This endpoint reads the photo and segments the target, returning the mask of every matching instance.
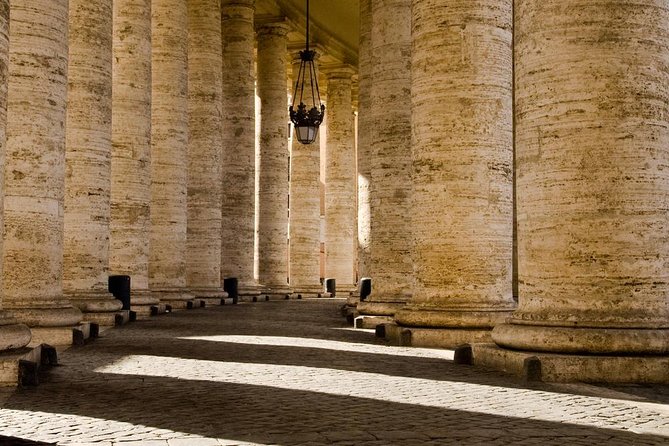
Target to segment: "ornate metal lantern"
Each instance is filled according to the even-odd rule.
[[[289,109],[291,121],[294,127],[294,135],[301,144],[310,144],[314,142],[318,134],[319,127],[323,120],[325,111],[325,107],[321,102],[318,85],[317,74],[315,63],[316,52],[309,49],[309,0],[306,0],[306,47],[304,51],[299,51],[301,61],[295,85],[295,90],[292,99],[292,104]],[[298,102],[297,108],[295,108],[296,102]]]

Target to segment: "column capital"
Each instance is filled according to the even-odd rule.
[[[250,8],[255,10],[255,0],[222,0],[221,6],[222,8],[229,7],[245,7]]]
[[[274,16],[270,17],[256,17],[255,24],[256,22],[256,31],[258,35],[271,35],[285,37],[290,30],[290,25],[285,17],[279,17]]]
[[[334,79],[341,79],[352,80],[353,76],[358,72],[351,65],[345,64],[329,64],[327,65],[323,65],[320,70],[322,72],[327,76],[328,81]]]

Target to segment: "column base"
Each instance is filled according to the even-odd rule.
[[[69,327],[70,329],[80,323],[83,318],[83,314],[79,309],[74,307],[67,302],[55,302],[35,303],[35,306],[30,307],[18,306],[14,306],[8,302],[5,308],[8,311],[15,317],[18,322],[26,325],[31,328],[38,327]]]
[[[176,310],[191,309],[199,306],[199,302],[195,303],[195,296],[188,289],[159,289],[161,288],[153,289],[152,287],[151,292],[152,296],[158,298],[160,302],[171,307],[172,310]]]
[[[291,298],[293,291],[289,286],[283,285],[277,285],[273,286],[269,284],[258,298],[259,301],[267,301],[286,300]]]
[[[32,336],[31,332],[28,326],[24,324],[20,324],[15,318],[6,312],[0,310],[0,352],[18,349],[22,348],[29,344]]]
[[[380,330],[380,335],[393,345],[402,346],[453,349],[461,345],[471,343],[488,343],[492,341],[491,333],[491,329],[471,328],[442,328],[438,329],[432,328],[408,327],[401,326],[394,323],[389,323],[377,327],[377,334]]]
[[[291,298],[293,299],[329,297],[331,293],[326,293],[323,289],[323,287],[319,285],[307,286],[309,285],[302,286],[298,285],[293,287]]]
[[[24,347],[22,348],[0,353],[0,387],[5,387],[16,386],[19,384],[20,374],[19,370],[21,361],[28,361],[36,365],[42,364],[42,349],[40,345],[39,347],[31,348]]]
[[[84,322],[89,322],[97,324],[102,327],[106,327],[119,326],[126,324],[129,320],[129,310],[120,310],[116,312],[96,313],[84,313]]]
[[[151,294],[150,290],[142,290],[131,292],[131,311],[135,312],[137,320],[146,320],[154,316],[167,313],[171,309],[164,303],[160,302],[160,300]]]
[[[482,366],[518,376],[528,381],[563,382],[608,383],[669,384],[669,356],[607,356],[571,355],[540,352],[532,352],[509,350],[490,343],[484,344],[471,344],[471,359],[474,366]]]
[[[390,316],[378,316],[362,315],[362,314],[355,317],[354,322],[354,327],[357,329],[375,329],[379,325],[385,324],[389,324],[393,323],[393,318]]]
[[[357,304],[357,310],[361,315],[374,316],[384,316],[392,318],[398,311],[406,306],[408,300],[396,299],[375,300],[370,296],[369,300],[362,301]]]
[[[514,303],[507,306],[502,306],[494,308],[478,307],[446,308],[424,307],[413,305],[408,305],[395,313],[395,319],[398,324],[403,326],[410,327],[445,329],[485,329],[489,330],[496,326],[505,322],[512,314],[515,308]]]
[[[81,343],[92,337],[91,322],[83,322],[75,326],[65,327],[31,327],[32,337],[28,347],[36,347],[41,344],[46,344],[58,347],[67,347]]]
[[[72,305],[83,313],[83,320],[96,323],[103,326],[114,326],[116,316],[122,308],[122,302],[114,298],[113,294],[103,291],[96,292],[76,293],[66,293],[66,297]]]

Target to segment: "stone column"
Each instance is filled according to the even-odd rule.
[[[307,145],[301,144],[293,132],[291,156],[290,201],[290,285],[297,297],[322,296],[323,287],[320,283],[320,148],[319,137],[314,143]],[[298,78],[301,61],[298,53],[293,59],[292,70],[292,88],[290,94],[294,93],[296,83]],[[313,106],[311,92],[311,87],[308,74],[306,78],[305,94],[303,102],[309,107]],[[295,104],[299,105],[299,91]]]
[[[254,22],[255,0],[222,0],[223,74],[222,138],[223,144],[222,179],[223,183],[222,198],[223,214],[221,260],[221,279],[228,277],[238,277],[240,294],[258,294],[258,287],[254,275],[255,209],[255,95],[254,50],[255,39]]]
[[[498,345],[515,351],[498,349],[491,359],[504,358],[509,368],[520,369],[525,358],[534,356],[539,359],[545,380],[669,382],[669,313],[667,255],[669,248],[666,207],[669,192],[666,165],[669,160],[669,72],[665,63],[669,56],[669,3],[649,0],[586,4],[572,0],[538,2],[525,0],[516,2],[516,98],[518,185],[519,307],[508,323],[496,327],[492,337]],[[563,353],[568,355],[548,355],[540,352]]]
[[[0,0],[0,7],[0,121],[0,165],[5,166],[6,131],[7,119],[7,88],[9,57],[9,15],[10,7],[9,0]],[[14,350],[25,346],[31,341],[31,333],[29,328],[24,324],[19,323],[13,315],[2,309],[2,299],[0,299],[0,351]],[[0,230],[3,226],[3,208],[4,170],[0,168]],[[0,237],[0,253],[2,250],[2,237]],[[0,262],[0,275],[2,272],[2,262]]]
[[[363,315],[382,316],[370,319],[371,325],[384,321],[391,322],[391,316],[406,304],[411,294],[413,269],[411,258],[411,111],[411,81],[410,77],[411,25],[410,20],[411,0],[373,0],[372,5],[372,55],[371,59],[373,83],[370,89],[370,106],[366,112],[371,114],[366,123],[371,127],[364,130],[372,137],[365,142],[371,145],[371,153],[366,153],[371,171],[370,201],[371,205],[371,248],[372,292],[367,301],[358,305],[358,312]]]
[[[154,0],[152,4],[152,85],[151,118],[151,220],[149,270],[149,285],[152,295],[176,309],[191,307],[193,295],[186,289],[186,266],[187,196],[188,171],[186,167],[188,160],[188,47],[188,3],[183,0]]]
[[[412,133],[413,189],[411,219],[414,241],[413,257],[415,286],[409,307],[395,313],[398,324],[411,327],[402,338],[411,337],[411,345],[453,347],[464,342],[489,340],[492,327],[509,316],[514,307],[512,296],[512,168],[513,148],[512,86],[512,0],[452,3],[442,0],[412,0]]]
[[[148,274],[150,227],[151,177],[150,155],[151,147],[151,0],[113,0],[113,37],[112,154],[110,266],[111,274],[122,274],[131,276],[132,295],[132,308],[141,319],[163,308],[156,297],[151,296],[149,291]]]
[[[326,277],[336,279],[337,293],[347,294],[355,289],[354,267],[356,247],[356,187],[355,170],[354,129],[351,99],[353,69],[349,67],[341,67],[324,70],[328,78],[328,100],[326,174],[325,184],[326,194],[325,248],[326,252]]]
[[[84,312],[84,319],[104,325],[114,325],[122,304],[108,292],[109,256],[111,161],[112,39],[112,0],[69,0],[69,41],[68,98],[66,126],[66,172],[65,176],[64,223],[63,288],[71,303]]]
[[[63,218],[65,163],[65,124],[67,95],[68,21],[68,0],[11,0],[11,13],[7,109],[7,146],[5,162],[4,203],[5,236],[3,258],[3,286],[6,309],[11,310],[18,319],[33,329],[33,344],[44,342],[63,345],[72,343],[72,327],[82,320],[82,312],[71,305],[63,296]]]
[[[291,293],[287,283],[288,267],[287,251],[288,231],[288,195],[289,189],[288,139],[287,130],[289,121],[286,96],[287,70],[286,66],[288,25],[283,22],[263,24],[258,29],[258,70],[257,90],[261,102],[260,121],[259,210],[258,242],[259,246],[259,282],[268,288],[267,295],[284,296]]]
[[[222,132],[221,73],[221,12],[219,0],[189,0],[189,33],[188,90],[190,137],[188,145],[188,232],[187,275],[188,285],[197,297],[208,299],[212,303],[219,301],[226,296],[221,287],[220,273],[221,257],[221,188]]]

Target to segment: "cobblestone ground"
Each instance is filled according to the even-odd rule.
[[[452,363],[449,351],[387,347],[370,332],[348,330],[338,311],[342,300],[314,300],[253,303],[184,311],[104,332],[101,338],[86,346],[71,349],[61,354],[60,365],[47,373],[39,387],[0,391],[0,435],[62,445],[158,445],[162,446],[253,445],[607,445],[669,445],[669,386],[523,385],[511,377]]]

